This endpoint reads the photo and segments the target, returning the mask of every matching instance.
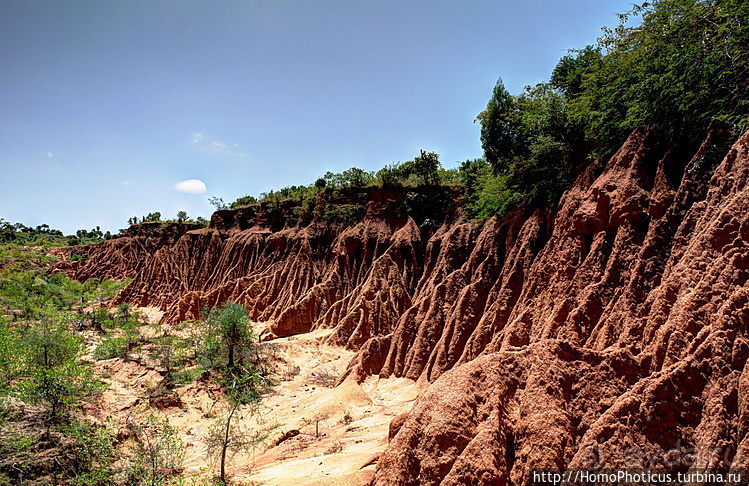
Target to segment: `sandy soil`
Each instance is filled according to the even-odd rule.
[[[354,353],[321,343],[328,330],[274,340],[268,343],[277,359],[278,383],[263,401],[259,413],[241,410],[242,420],[256,428],[271,429],[268,441],[252,453],[235,456],[226,469],[234,484],[295,485],[365,485],[372,477],[377,459],[386,446],[389,423],[396,416],[410,409],[420,390],[415,382],[405,379],[380,379],[373,377],[360,385],[351,379],[334,388],[333,382],[345,369]],[[180,431],[186,450],[184,464],[186,476],[215,473],[217,468],[208,456],[203,440],[209,428],[225,410],[219,387],[209,382],[199,381],[174,389],[182,405],[158,410],[148,404],[148,390],[161,382],[161,372],[146,360],[137,358],[129,361],[118,359],[99,361],[96,365],[109,387],[102,397],[102,419],[108,414],[125,434],[131,424],[136,423],[151,413],[167,417]]]

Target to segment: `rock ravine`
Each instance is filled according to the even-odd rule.
[[[320,217],[300,218],[292,226],[281,209],[216,211],[208,228],[181,226],[133,229],[107,242],[77,250],[88,257],[56,267],[77,279],[132,276],[133,280],[114,301],[163,309],[162,325],[200,316],[201,310],[230,299],[245,304],[254,320],[267,323],[261,338],[267,340],[326,329],[325,342],[356,352],[341,380],[363,381],[370,376],[409,378],[427,387],[410,410],[391,423],[389,444],[377,463],[373,485],[529,485],[533,470],[590,467],[746,467],[749,460],[749,336],[749,133],[734,141],[716,129],[697,145],[667,145],[653,132],[638,129],[612,158],[591,163],[551,210],[518,209],[497,220],[468,221],[456,207],[448,210],[439,228],[413,218],[397,189],[366,189],[366,214],[352,225],[324,222]]]

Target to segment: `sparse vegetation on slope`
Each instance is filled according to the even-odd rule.
[[[245,309],[237,304],[226,305],[208,314],[204,322],[186,323],[177,334],[164,329],[151,329],[139,312],[124,302],[113,313],[100,306],[119,292],[127,282],[100,281],[94,278],[83,282],[71,281],[62,273],[47,273],[54,260],[43,248],[4,244],[0,249],[0,437],[0,483],[100,485],[164,485],[180,483],[180,465],[184,449],[176,429],[163,419],[135,420],[128,434],[135,442],[120,444],[114,436],[120,432],[112,423],[95,418],[100,397],[107,387],[84,355],[91,353],[96,360],[131,359],[160,370],[163,380],[146,387],[149,392],[148,403],[157,409],[180,401],[172,390],[178,385],[191,382],[204,372],[223,388],[224,401],[234,406],[232,416],[241,414],[238,408],[259,403],[261,395],[270,385],[271,365],[266,353],[252,333]],[[223,457],[238,450],[238,432],[229,418],[223,422],[233,439],[224,445]],[[253,431],[253,445],[259,444],[268,430]]]

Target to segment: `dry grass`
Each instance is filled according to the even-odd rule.
[[[325,367],[322,367],[317,370],[312,372],[309,377],[309,381],[329,388],[333,388],[337,382],[339,377],[338,373]]]

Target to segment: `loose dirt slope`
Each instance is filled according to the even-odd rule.
[[[374,474],[374,465],[387,444],[388,427],[394,417],[409,410],[420,390],[413,381],[406,379],[379,379],[373,376],[361,385],[351,379],[334,388],[336,378],[351,359],[353,352],[323,343],[330,330],[270,341],[278,371],[277,383],[263,400],[261,409],[254,414],[242,409],[243,420],[256,430],[270,429],[269,439],[251,454],[239,454],[231,459],[227,471],[233,484],[306,485],[343,484],[352,486],[369,484]],[[158,406],[149,403],[148,392],[162,380],[163,371],[142,353],[133,355],[126,361],[118,358],[95,363],[109,387],[101,399],[101,413],[112,417],[122,439],[127,439],[133,426],[152,413],[168,419],[179,431],[186,448],[183,475],[188,476],[209,477],[217,472],[217,465],[208,454],[204,440],[214,421],[224,413],[225,403],[220,389],[210,381],[201,380],[175,389],[169,402],[161,401]]]

